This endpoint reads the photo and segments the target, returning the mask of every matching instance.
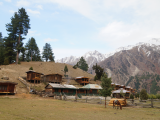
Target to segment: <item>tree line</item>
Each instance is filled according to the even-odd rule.
[[[26,44],[25,46],[23,42],[23,41],[28,33],[28,31],[31,27],[30,26],[30,19],[25,9],[23,8],[19,9],[18,8],[18,12],[15,12],[13,16],[11,18],[11,22],[6,24],[6,31],[8,32],[8,36],[3,38],[1,31],[0,34],[0,65],[7,65],[15,62],[17,64],[21,62],[19,61],[41,61],[45,60],[46,61],[51,60],[49,61],[54,61],[54,54],[52,51],[51,45],[49,43],[45,43],[44,47],[43,48],[42,56],[41,57],[40,51],[37,45],[36,41],[34,37],[31,37]]]

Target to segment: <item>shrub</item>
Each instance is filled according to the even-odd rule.
[[[139,98],[139,93],[136,93],[135,96],[135,98]]]
[[[5,58],[4,61],[4,65],[9,65],[9,61],[8,58]]]
[[[134,99],[134,97],[132,93],[130,96],[130,99]]]
[[[159,99],[160,99],[160,94],[156,94],[156,98]]]
[[[30,67],[29,70],[33,70],[33,67]]]
[[[147,100],[148,99],[148,95],[145,89],[142,89],[140,93],[140,99],[143,100]]]
[[[19,60],[18,63],[19,64],[21,64]]]
[[[157,98],[156,95],[152,94],[148,94],[148,98],[151,99],[156,99]]]

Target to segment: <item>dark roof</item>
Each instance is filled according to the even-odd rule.
[[[8,81],[0,81],[0,83],[8,83],[17,85],[19,83]]]
[[[47,74],[43,76],[55,75],[58,75],[63,76],[63,75],[56,73],[52,73],[54,74]]]
[[[36,72],[32,70],[30,70],[25,73],[28,73],[33,72],[34,73],[38,73],[42,75],[45,75],[42,73]]]

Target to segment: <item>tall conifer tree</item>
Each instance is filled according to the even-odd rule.
[[[51,55],[53,59],[54,62],[54,55],[53,57],[54,53],[52,51],[51,45],[48,43],[47,42],[43,48],[42,56],[43,54],[42,58],[45,58],[46,62],[47,62]]]
[[[14,37],[16,47],[15,49],[17,54],[16,57],[16,64],[18,63],[19,55],[19,54],[21,50],[23,45],[22,40],[25,38],[22,38],[22,35],[25,35],[26,36],[28,32],[28,29],[30,29],[30,23],[29,25],[30,20],[29,17],[26,12],[24,8],[22,8],[18,10],[18,14],[16,11],[13,17],[11,19],[11,23],[10,23],[6,25],[7,29],[8,33],[9,31],[9,37],[11,34],[15,36],[15,39]]]

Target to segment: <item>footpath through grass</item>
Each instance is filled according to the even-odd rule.
[[[105,109],[104,106],[95,104],[91,104],[74,102],[58,100],[50,99],[45,99],[41,98],[37,99],[15,98],[0,98],[0,119],[3,120],[21,120],[25,119],[34,120],[62,120],[106,120],[104,119],[111,120],[119,120],[140,119],[147,120],[154,119],[160,119],[160,109],[148,108],[131,108],[123,107],[123,110],[118,110],[108,106]]]

